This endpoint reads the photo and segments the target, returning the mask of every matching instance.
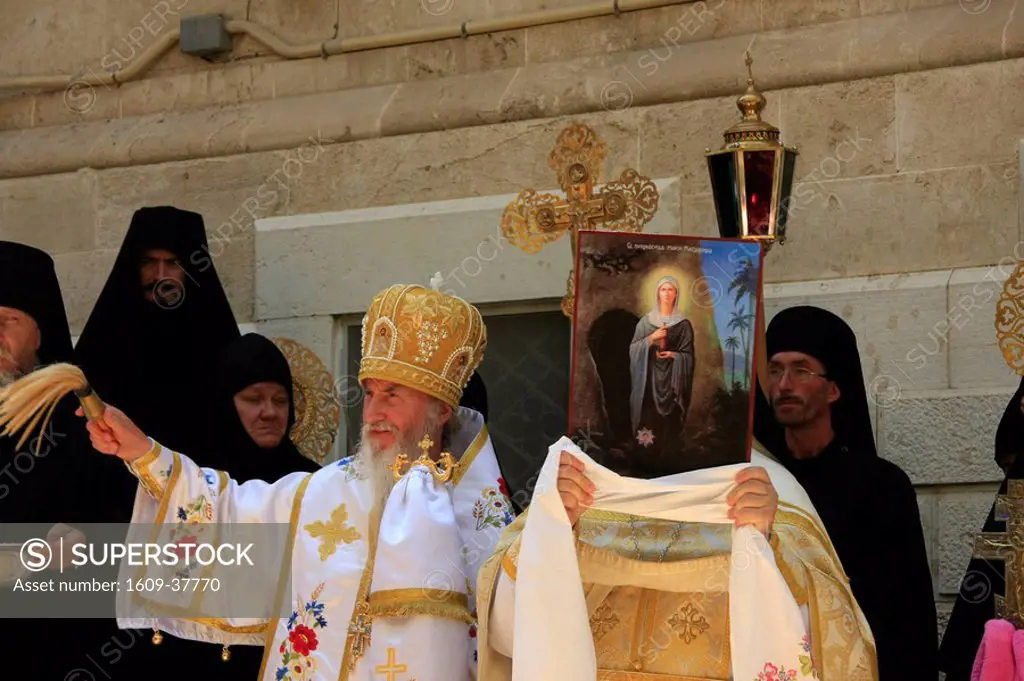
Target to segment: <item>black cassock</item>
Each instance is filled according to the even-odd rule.
[[[824,524],[850,582],[853,594],[867,619],[876,642],[880,681],[937,680],[937,617],[931,576],[916,495],[908,476],[898,466],[877,456],[869,415],[869,409],[856,339],[851,329],[838,316],[818,308],[800,306],[779,312],[767,329],[767,358],[778,352],[793,351],[812,355],[824,364],[828,376],[838,384],[841,396],[831,407],[834,439],[815,459],[797,460],[787,449],[784,430],[778,423],[758,383],[755,390],[755,437],[794,475],[808,494]]]
[[[960,583],[959,592],[942,640],[939,654],[940,670],[946,673],[946,681],[968,681],[984,632],[985,622],[996,617],[994,595],[1005,595],[1005,567],[1002,561],[972,558]],[[1007,405],[997,429],[995,440],[995,457],[997,461],[1006,456],[1015,456],[1007,475],[1001,485],[998,494],[1006,494],[1009,479],[1024,479],[1024,457],[1020,454],[1024,446],[1024,416],[1021,412],[1020,404],[1024,391],[1024,379]],[[1006,521],[996,519],[994,501],[982,528],[983,532],[1006,532]]]
[[[141,208],[135,213],[114,266],[75,347],[76,360],[101,398],[125,412],[142,431],[171,449],[193,455],[210,446],[209,437],[215,426],[211,388],[217,364],[230,343],[241,335],[212,260],[202,217],[194,212],[165,206]],[[145,250],[163,249],[175,254],[184,271],[184,294],[180,299],[161,306],[144,298],[138,269]]]
[[[92,449],[82,419],[73,414],[78,404],[72,395],[62,401],[42,434],[17,448],[18,437],[0,437],[0,541],[18,544],[32,538],[43,538],[48,529],[59,522],[74,525],[112,520],[112,512],[104,486],[107,477],[118,470],[125,475],[123,464]],[[0,616],[7,620],[2,644],[7,660],[4,678],[64,679],[67,674],[88,664],[87,654],[101,659],[100,649],[115,631],[112,620],[29,618],[30,614],[43,612],[40,605],[44,601],[70,614],[70,598],[57,602],[58,595],[25,593],[8,584],[0,589]],[[0,307],[15,308],[31,316],[39,328],[41,341],[37,354],[39,366],[72,361],[71,337],[62,297],[52,259],[43,252],[21,244],[0,241]],[[27,580],[45,582],[58,573],[45,572],[29,573]],[[87,569],[76,570],[76,579],[89,576]]]

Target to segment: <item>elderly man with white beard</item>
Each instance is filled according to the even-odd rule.
[[[0,436],[0,544],[16,547],[49,527],[47,538],[54,543],[82,536],[73,526],[110,520],[111,509],[106,506],[102,488],[109,473],[126,474],[92,451],[74,416],[75,400],[71,396],[57,404],[51,420],[42,432],[18,448],[18,436]],[[53,259],[42,250],[23,244],[0,240],[0,390],[47,364],[70,361],[72,354],[71,334]],[[32,661],[30,675],[36,678],[62,678],[101,645],[99,620],[79,621],[39,617],[38,593],[14,592],[12,574],[0,574],[0,618],[16,621],[6,628],[4,647]],[[27,582],[36,576],[41,584],[50,580],[51,572],[24,575]],[[54,636],[62,630],[70,633],[55,644]]]
[[[95,448],[123,459],[140,481],[132,523],[290,523],[290,592],[276,595],[292,605],[291,616],[253,623],[242,617],[199,621],[158,616],[119,619],[120,627],[152,627],[186,638],[232,644],[266,645],[260,677],[264,681],[330,680],[461,681],[476,678],[475,576],[513,516],[484,420],[478,412],[458,407],[464,387],[481,361],[488,340],[480,311],[460,298],[415,285],[395,285],[376,294],[363,320],[359,379],[365,393],[362,438],[357,453],[311,474],[296,472],[272,484],[255,480],[239,485],[222,473],[197,467],[185,454],[171,451],[147,437],[116,408],[108,407],[102,419],[87,423]]]

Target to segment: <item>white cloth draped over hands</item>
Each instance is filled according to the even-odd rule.
[[[584,462],[584,474],[596,486],[592,508],[651,518],[688,522],[732,524],[726,500],[738,472],[751,464],[728,465],[649,480],[627,479],[597,464],[565,436],[551,446],[539,476],[522,535],[515,592],[513,681],[593,681],[597,676],[597,661],[571,525],[556,485],[561,451],[569,452]],[[768,541],[753,525],[734,529],[729,585],[732,664],[732,678],[755,681],[768,665],[797,674],[788,678],[811,678],[801,673],[802,642],[808,633],[802,612],[779,569]],[[801,501],[807,498],[801,491],[791,494]],[[786,491],[775,484],[781,499]]]
[[[381,669],[405,670],[400,678],[414,678],[418,681],[468,681],[476,677],[469,627],[471,621],[468,603],[466,567],[462,558],[462,545],[451,488],[437,482],[425,466],[413,466],[398,482],[389,497],[381,520],[370,595],[370,606],[375,620],[367,658],[350,681],[370,681],[381,678]]]

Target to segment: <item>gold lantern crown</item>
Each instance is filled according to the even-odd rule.
[[[780,139],[780,129],[761,119],[761,115],[766,106],[767,101],[763,94],[756,88],[752,70],[752,57],[748,51],[745,62],[748,72],[747,88],[744,94],[738,98],[736,104],[742,114],[742,119],[723,133],[725,143],[727,147],[745,142],[771,142],[778,143]]]
[[[736,104],[742,114],[742,119],[723,133],[724,145],[717,151],[705,150],[720,235],[725,238],[741,238],[761,241],[766,251],[776,241],[784,244],[790,208],[790,195],[794,179],[797,150],[780,143],[780,129],[761,119],[767,100],[755,85],[752,70],[752,58],[749,51],[746,56],[748,75],[746,91],[737,98]]]
[[[358,379],[360,383],[369,378],[401,384],[438,398],[453,408],[458,407],[465,386],[482,360],[487,342],[486,328],[479,310],[461,298],[417,285],[394,285],[380,292],[374,297],[362,322],[361,361]]]

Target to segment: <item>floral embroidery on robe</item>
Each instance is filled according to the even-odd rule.
[[[819,676],[814,664],[810,636],[806,635],[801,642],[803,653],[798,657],[801,664],[801,674],[818,680]]]
[[[473,510],[473,517],[476,521],[476,530],[480,531],[487,527],[491,527],[501,530],[514,520],[511,503],[508,498],[507,492],[507,485],[503,478],[497,478],[497,487],[484,487],[481,498],[475,502]]]
[[[363,479],[364,477],[357,461],[357,457],[353,455],[340,460],[337,465],[344,473],[346,482],[358,479]]]
[[[200,543],[199,538],[209,528],[205,525],[213,520],[213,506],[205,495],[201,495],[194,500],[184,506],[179,506],[176,514],[177,522],[175,526],[170,532],[169,536],[176,546],[175,553],[179,560],[184,560],[188,551],[185,546],[191,546],[193,550]],[[174,573],[177,578],[188,578],[192,570],[200,566],[194,553],[188,553],[192,560]]]
[[[784,667],[779,667],[770,663],[766,663],[762,672],[758,674],[756,681],[790,681],[797,678],[797,672],[794,668],[788,670]]]
[[[305,603],[301,612],[294,610],[287,623],[288,638],[279,647],[278,653],[283,657],[275,675],[276,681],[307,681],[315,676],[316,664],[311,654],[317,650],[319,644],[316,630],[326,628],[328,624],[324,614],[325,605],[317,600],[326,583],[320,583],[314,590],[309,601]]]

